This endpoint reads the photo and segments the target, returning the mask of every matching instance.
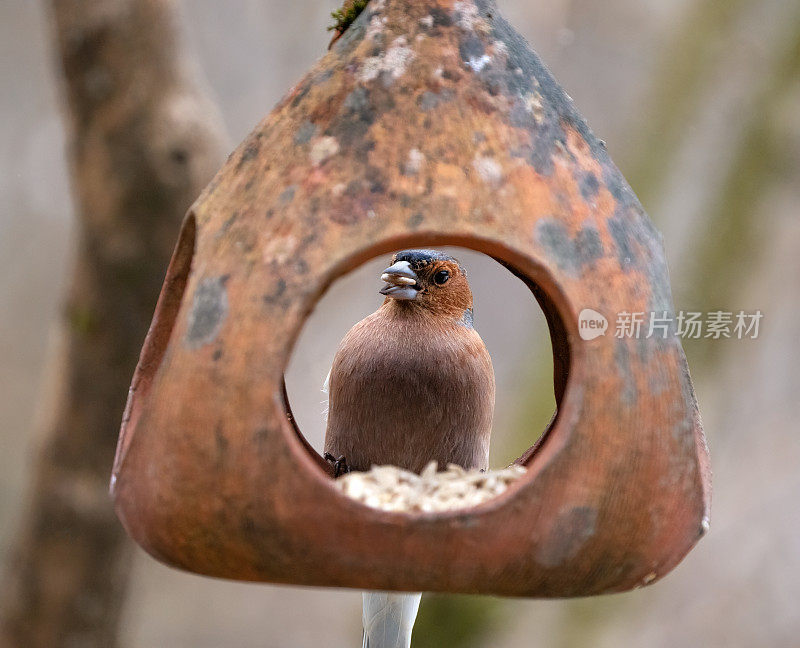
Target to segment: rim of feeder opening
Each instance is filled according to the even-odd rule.
[[[616,167],[551,74],[488,0],[372,0],[332,48],[238,148],[192,208],[181,235],[131,389],[114,468],[116,511],[131,536],[160,561],[199,573],[236,579],[381,590],[442,591],[547,597],[581,596],[625,590],[655,581],[676,565],[706,530],[711,495],[708,456],[695,398],[679,339],[617,339],[609,334],[587,342],[577,334],[577,315],[585,307],[611,312],[673,310],[662,240]],[[547,316],[553,345],[558,416],[542,440],[523,457],[528,472],[498,498],[466,511],[394,514],[365,507],[340,493],[287,415],[282,376],[303,322],[331,281],[368,258],[397,249],[447,244],[472,248],[499,259],[528,284]]]

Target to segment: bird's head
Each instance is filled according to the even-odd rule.
[[[473,301],[465,270],[456,259],[446,254],[435,250],[421,249],[417,250],[404,250],[393,255],[390,266],[383,271],[380,279],[387,284],[379,291],[389,299],[425,309],[435,314],[450,315],[457,319],[471,319]]]

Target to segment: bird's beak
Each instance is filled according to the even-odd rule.
[[[380,293],[393,299],[402,300],[413,300],[417,297],[420,287],[418,283],[418,277],[411,267],[408,261],[399,261],[382,272],[381,278],[386,284],[380,291]]]

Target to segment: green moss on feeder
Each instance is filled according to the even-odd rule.
[[[369,0],[347,0],[342,8],[331,13],[332,18],[335,20],[335,24],[328,27],[328,31],[334,31],[338,34],[343,34],[357,18],[366,7]]]

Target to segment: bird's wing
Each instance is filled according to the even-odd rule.
[[[411,637],[421,598],[421,594],[407,594],[380,592],[363,592],[363,604],[362,619],[364,630],[362,648],[409,648],[411,643]]]

